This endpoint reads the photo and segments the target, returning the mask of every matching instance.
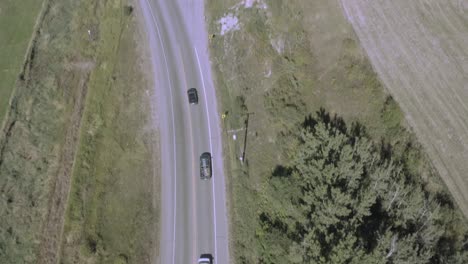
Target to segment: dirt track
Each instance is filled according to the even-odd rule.
[[[468,0],[390,0],[341,0],[344,12],[357,34],[361,43],[379,76],[389,91],[396,99],[405,113],[407,121],[414,130],[425,147],[432,161],[465,215],[468,216],[468,14]]]

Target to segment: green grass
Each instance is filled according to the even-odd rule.
[[[91,260],[101,263],[150,263],[158,242],[155,231],[157,226],[157,206],[153,192],[158,188],[154,184],[154,172],[153,151],[156,135],[150,124],[150,112],[149,101],[145,99],[145,93],[148,86],[142,73],[142,67],[135,36],[136,22],[133,15],[124,15],[124,5],[114,5],[110,3],[104,7],[99,29],[101,42],[98,51],[97,59],[99,63],[90,78],[88,98],[82,126],[80,144],[74,171],[74,177],[67,216],[61,262],[66,263],[80,263]]]
[[[156,133],[149,121],[149,104],[145,90],[148,85],[142,73],[142,56],[136,49],[136,25],[134,14],[128,14],[128,0],[97,1],[51,0],[46,7],[47,12],[40,24],[40,31],[27,58],[22,77],[16,84],[4,129],[0,135],[0,244],[0,263],[27,263],[56,262],[60,254],[62,263],[78,262],[91,259],[99,262],[142,263],[149,262],[156,248],[157,199],[154,172],[157,167],[152,156]],[[64,213],[73,173],[73,177],[67,215]],[[64,216],[66,220],[63,236],[62,229]],[[90,243],[97,245],[89,247]]]
[[[244,132],[238,132],[236,142],[232,138],[233,132],[225,132],[226,149],[229,158],[226,163],[230,203],[232,243],[234,256],[238,263],[255,263],[259,249],[263,247],[253,235],[262,232],[256,217],[263,206],[270,206],[259,202],[267,181],[277,164],[287,165],[294,150],[295,132],[306,116],[322,107],[333,114],[343,117],[346,123],[358,122],[365,126],[369,135],[374,141],[388,143],[396,156],[400,157],[411,174],[424,179],[426,184],[437,191],[444,188],[421,149],[414,136],[405,125],[404,116],[395,101],[387,94],[358,43],[351,27],[342,15],[338,1],[288,1],[272,0],[267,2],[267,9],[229,9],[236,1],[211,1],[206,4],[210,22],[209,31],[217,36],[211,41],[211,52],[222,111],[229,113],[224,121],[224,131],[242,128],[248,111],[255,114],[250,115],[246,157],[246,162],[242,165],[238,159],[242,152]],[[238,16],[241,30],[220,35],[220,27],[217,21],[228,12],[233,12]],[[281,53],[276,50],[275,45],[284,41]]]
[[[0,118],[0,128],[3,122],[8,106],[9,100],[17,79],[21,71],[28,45],[30,41],[34,29],[34,25],[40,12],[43,0],[29,0],[19,1],[8,0],[0,2],[0,31]]]
[[[43,225],[48,213],[50,195],[56,182],[61,166],[61,158],[66,149],[74,148],[65,141],[67,128],[72,126],[71,122],[74,105],[73,98],[84,75],[79,72],[62,70],[67,63],[65,52],[73,50],[70,39],[62,38],[69,30],[69,19],[64,11],[51,18],[40,22],[41,34],[37,35],[33,47],[27,57],[23,78],[18,81],[12,98],[12,103],[5,121],[5,126],[0,135],[0,196],[2,197],[0,205],[0,221],[2,225],[0,232],[0,263],[35,263],[39,249],[43,239],[41,234]],[[60,11],[63,4],[55,6]]]

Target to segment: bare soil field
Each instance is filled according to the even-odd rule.
[[[425,148],[434,165],[463,212],[468,217],[468,15],[468,2],[463,0],[425,0],[409,1],[403,0],[391,1],[341,0],[343,11],[351,23],[377,74],[402,109],[408,122]]]

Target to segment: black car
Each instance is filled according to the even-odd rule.
[[[203,180],[211,179],[212,175],[211,154],[208,152],[204,152],[200,157],[200,178]]]
[[[211,254],[202,254],[198,260],[198,264],[212,264],[213,262],[213,258]]]
[[[187,91],[188,95],[188,99],[190,104],[198,104],[198,94],[196,88],[191,88]]]

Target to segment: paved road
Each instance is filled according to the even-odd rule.
[[[203,0],[139,0],[144,18],[152,58],[156,93],[157,117],[160,125],[162,174],[162,194],[161,243],[159,263],[186,264],[195,262],[201,254],[208,253],[213,255],[215,263],[229,264],[228,239],[228,230],[225,194],[225,183],[223,171],[220,120],[217,109],[215,91],[211,76],[207,47],[207,35],[204,20]],[[199,175],[199,155],[206,151],[211,152],[213,157],[213,176],[211,180],[201,181]],[[189,105],[186,92],[189,87],[196,87],[199,94],[199,105]]]

